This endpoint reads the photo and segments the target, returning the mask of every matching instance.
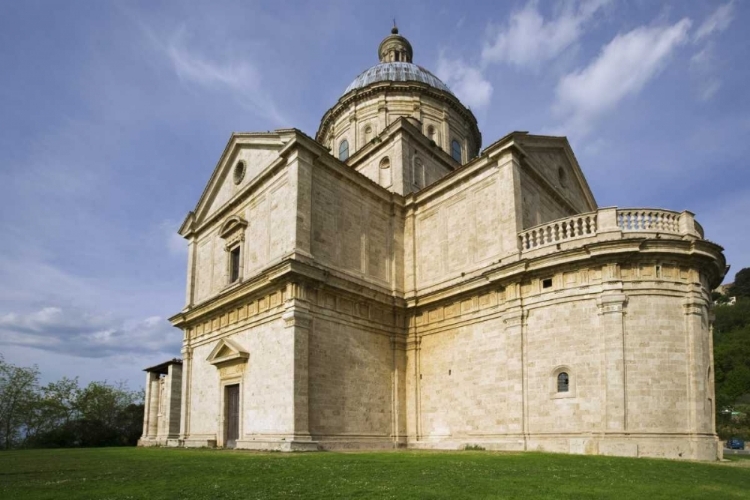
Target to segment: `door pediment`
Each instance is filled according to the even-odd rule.
[[[249,357],[249,353],[242,348],[239,344],[234,341],[227,339],[221,339],[211,352],[207,358],[208,363],[218,366],[231,361],[240,362],[245,362]]]

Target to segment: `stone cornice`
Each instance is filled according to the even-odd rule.
[[[325,268],[289,258],[253,277],[247,280],[228,288],[219,294],[201,303],[186,309],[168,319],[173,326],[184,328],[195,322],[230,308],[252,296],[259,296],[290,283],[307,283],[314,287],[331,289],[341,293],[358,296],[362,299],[378,302],[388,307],[404,307],[405,304],[401,298],[353,281],[333,276]]]
[[[608,261],[637,260],[641,257],[646,260],[652,260],[657,257],[684,262],[688,265],[698,265],[705,270],[713,268],[716,273],[724,258],[718,258],[721,254],[721,247],[702,240],[695,241],[679,240],[657,240],[640,237],[623,237],[623,239],[606,241],[591,241],[576,248],[521,259],[514,262],[494,265],[480,273],[458,283],[452,283],[444,288],[434,289],[427,292],[407,295],[407,303],[409,308],[427,306],[459,295],[477,293],[489,284],[503,286],[539,276],[547,275],[561,269],[579,267],[585,262],[589,262],[588,266],[599,266]],[[714,279],[718,279],[724,274],[716,274]]]

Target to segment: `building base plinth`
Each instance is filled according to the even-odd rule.
[[[319,446],[316,441],[304,441],[292,440],[288,441],[272,440],[237,440],[236,445],[236,449],[267,451],[296,452],[309,451],[319,451]]]
[[[216,448],[216,439],[192,439],[188,438],[183,441],[183,447],[188,448]]]

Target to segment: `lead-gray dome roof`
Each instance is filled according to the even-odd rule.
[[[408,82],[419,82],[452,94],[449,88],[437,77],[427,70],[417,65],[407,62],[385,62],[376,65],[361,73],[346,89],[344,93],[346,94],[353,90],[363,88],[373,83],[385,81]]]

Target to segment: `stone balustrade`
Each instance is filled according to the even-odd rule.
[[[591,212],[553,221],[548,223],[536,226],[519,233],[520,246],[522,250],[528,250],[566,241],[596,234],[596,224],[597,212]]]
[[[620,209],[610,207],[600,209],[595,212],[579,214],[532,227],[519,233],[519,248],[522,252],[606,233],[640,233],[669,234],[702,238],[705,233],[690,211],[676,212],[667,210],[638,208]]]
[[[656,209],[619,209],[617,212],[617,222],[619,227],[624,231],[631,231],[648,232],[652,231],[679,234],[680,226],[679,222],[680,214],[676,212]]]

